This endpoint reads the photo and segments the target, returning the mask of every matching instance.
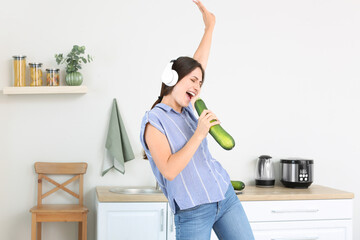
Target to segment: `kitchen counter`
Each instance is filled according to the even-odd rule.
[[[335,189],[319,185],[312,185],[306,189],[297,189],[287,188],[280,186],[276,186],[272,188],[261,188],[253,186],[246,186],[242,193],[237,196],[242,201],[246,201],[289,200],[313,200],[340,199],[351,199],[355,197],[353,193]],[[167,198],[162,194],[148,194],[144,195],[122,194],[113,193],[108,190],[114,187],[112,186],[97,186],[96,191],[97,197],[99,202],[167,202]]]

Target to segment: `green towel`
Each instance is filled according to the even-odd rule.
[[[123,174],[125,173],[125,168],[124,163],[131,160],[135,158],[134,154],[127,135],[124,125],[119,112],[116,99],[114,99],[110,118],[108,133],[105,148],[105,155],[103,167],[102,172],[103,177],[109,170],[113,168],[117,170]]]

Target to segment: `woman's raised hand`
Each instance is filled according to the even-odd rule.
[[[201,114],[198,119],[198,125],[196,130],[202,139],[206,137],[211,127],[215,125],[220,124],[220,122],[217,118],[215,114],[209,110],[204,110]],[[215,121],[212,121],[213,120]]]
[[[205,30],[211,28],[213,28],[215,25],[215,15],[207,10],[200,0],[193,0],[193,2],[197,5],[201,12],[203,17],[203,19],[205,26]]]

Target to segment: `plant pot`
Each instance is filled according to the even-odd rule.
[[[83,77],[81,73],[79,72],[71,72],[73,73],[68,73],[66,76],[65,80],[67,85],[72,86],[79,86],[81,85],[83,81]]]

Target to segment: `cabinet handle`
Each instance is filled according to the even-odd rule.
[[[161,209],[160,224],[160,230],[161,232],[164,231],[164,209]]]
[[[292,238],[271,238],[271,240],[316,240],[320,238],[318,237],[314,236],[316,237],[308,237]]]
[[[295,209],[293,210],[273,210],[270,212],[275,213],[293,213],[300,212],[304,213],[309,212],[317,212],[320,210],[318,209]]]
[[[174,215],[172,211],[171,211],[170,215],[171,214],[170,216],[171,220],[170,231],[173,232],[174,230]]]

